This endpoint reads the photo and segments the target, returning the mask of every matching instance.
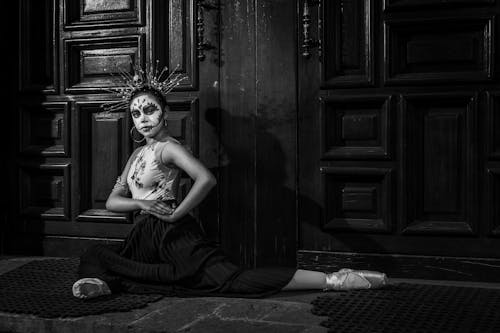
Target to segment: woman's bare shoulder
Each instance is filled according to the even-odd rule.
[[[157,147],[157,151],[162,152],[166,150],[177,149],[182,148],[180,149],[184,148],[184,147],[181,142],[173,138],[170,137],[166,140],[158,143]]]
[[[178,155],[189,154],[189,151],[182,143],[175,139],[170,139],[159,143],[158,147],[156,151],[157,158],[165,164],[171,163],[173,158]]]

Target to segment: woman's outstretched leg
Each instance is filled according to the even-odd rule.
[[[333,290],[369,289],[382,287],[387,284],[387,276],[383,273],[373,271],[342,269],[337,272],[326,274],[322,272],[305,270],[298,269],[291,280],[282,290],[299,290],[310,289]]]
[[[290,281],[282,290],[295,290],[318,289],[326,289],[326,274],[322,272],[298,269]]]

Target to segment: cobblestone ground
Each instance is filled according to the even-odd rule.
[[[21,315],[0,312],[0,333],[9,332],[31,332],[35,333],[54,332],[74,333],[97,332],[101,333],[114,332],[200,332],[208,333],[215,332],[243,333],[248,332],[324,332],[328,330],[319,324],[327,318],[312,315],[310,310],[313,306],[309,303],[323,292],[282,292],[270,298],[264,299],[225,298],[219,297],[189,298],[181,298],[167,297],[144,308],[126,312],[73,318],[45,319],[30,315]],[[500,289],[500,283],[490,283],[401,279],[390,279],[392,283],[404,282],[411,283],[488,288]],[[12,258],[0,259],[0,275],[32,260],[42,260],[47,258]],[[333,292],[329,294],[334,296]]]
[[[227,298],[217,297],[183,298],[165,298],[144,308],[126,312],[73,318],[47,319],[41,318],[31,315],[22,315],[0,312],[0,332],[79,332],[221,332],[235,332],[239,333],[248,332],[327,332],[319,323],[325,318],[312,315],[310,301],[316,297],[318,293],[289,293],[279,293],[274,298],[260,299]],[[0,260],[0,275],[31,260],[37,260],[42,258],[12,258]]]

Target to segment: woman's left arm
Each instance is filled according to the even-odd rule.
[[[169,142],[165,144],[161,153],[161,162],[166,165],[173,164],[183,170],[192,178],[194,182],[190,190],[184,199],[173,212],[171,215],[165,215],[153,214],[162,220],[168,222],[175,222],[187,214],[202,201],[216,184],[216,180],[212,173],[197,159],[192,155],[183,147],[176,143]]]

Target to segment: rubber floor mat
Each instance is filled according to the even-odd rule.
[[[500,290],[491,289],[399,283],[375,290],[361,290],[342,292],[336,292],[329,295],[321,296],[312,301],[313,306],[312,313],[319,316],[328,316],[327,320],[321,323],[322,326],[329,328],[329,332],[406,332],[500,332]]]
[[[72,317],[113,312],[121,312],[143,307],[149,303],[160,299],[164,296],[157,294],[132,294],[126,293],[109,295],[87,300],[75,298],[72,294],[72,285],[78,279],[76,274],[79,261],[78,257],[68,259],[53,259],[35,260],[13,270],[0,275],[0,311],[5,312],[32,314],[45,318],[66,317]]]

